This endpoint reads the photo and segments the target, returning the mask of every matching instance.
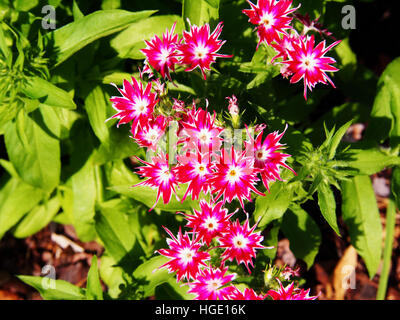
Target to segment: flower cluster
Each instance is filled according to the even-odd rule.
[[[218,39],[222,31],[223,26],[221,21],[211,34],[209,23],[199,27],[195,25],[191,26],[190,31],[184,31],[181,39],[175,32],[176,22],[172,27],[170,31],[166,30],[161,39],[156,35],[150,40],[145,42],[147,46],[141,50],[146,57],[145,63],[147,72],[151,73],[149,65],[155,70],[160,73],[163,78],[167,77],[171,81],[170,71],[174,71],[176,65],[181,65],[186,66],[185,71],[190,71],[199,68],[205,80],[206,78],[206,70],[211,70],[211,64],[215,62],[217,57],[222,57],[226,58],[232,56],[217,53],[225,42]]]
[[[201,300],[210,300],[241,299],[259,297],[252,289],[248,289],[243,293],[231,283],[236,277],[236,273],[228,273],[228,267],[225,261],[234,261],[238,264],[243,264],[250,273],[249,265],[253,267],[253,260],[256,256],[256,249],[267,249],[261,244],[263,237],[260,233],[255,231],[256,224],[250,227],[248,218],[242,223],[230,219],[234,213],[228,213],[227,209],[223,207],[223,202],[211,203],[201,199],[200,204],[200,210],[194,210],[193,214],[183,214],[187,222],[186,227],[191,230],[183,235],[180,229],[176,238],[169,230],[165,228],[171,238],[167,240],[170,249],[159,249],[159,253],[169,258],[169,261],[159,268],[168,268],[169,272],[176,272],[178,282],[185,279],[189,287],[188,292],[195,294],[195,298]],[[220,264],[212,263],[211,254],[216,248],[223,249]],[[191,240],[189,234],[193,234]]]
[[[253,299],[260,300],[276,296],[272,291],[265,294],[258,294],[252,289],[239,290],[233,283],[237,275],[229,271],[231,261],[244,266],[250,274],[258,250],[267,248],[262,245],[263,237],[260,232],[255,230],[257,223],[251,225],[247,212],[245,221],[231,220],[237,210],[231,213],[223,206],[236,200],[245,211],[245,200],[252,201],[252,194],[263,196],[262,185],[268,190],[271,183],[281,179],[281,169],[285,168],[295,173],[285,162],[290,155],[282,152],[284,145],[280,143],[285,131],[268,133],[264,124],[238,129],[240,114],[237,96],[228,97],[231,126],[226,125],[215,112],[209,112],[207,101],[205,108],[199,107],[194,101],[189,104],[181,100],[169,97],[164,81],[171,80],[171,73],[177,65],[186,65],[186,72],[199,67],[205,79],[206,72],[217,57],[229,57],[217,53],[225,41],[218,39],[222,30],[221,22],[211,34],[208,24],[191,27],[189,32],[183,31],[183,39],[174,34],[175,24],[162,37],[154,36],[142,51],[146,55],[145,66],[140,73],[140,79],[124,80],[122,89],[117,87],[121,95],[112,97],[111,102],[117,112],[112,118],[119,119],[118,125],[131,123],[131,135],[139,146],[147,150],[146,160],[136,158],[142,165],[137,168],[138,175],[145,179],[132,187],[147,186],[157,190],[152,211],[162,197],[163,204],[169,204],[173,195],[182,202],[189,198],[198,202],[199,207],[190,213],[181,213],[186,221],[185,232],[180,227],[176,235],[166,227],[168,248],[159,249],[158,253],[169,259],[162,267],[176,274],[177,281],[184,281],[189,287],[188,292],[194,294],[196,299]],[[294,289],[278,289],[282,291],[288,290],[307,299],[308,293]],[[148,77],[147,85],[143,85],[145,73]],[[156,78],[154,73],[159,73],[162,79]]]
[[[271,61],[281,58],[281,74],[286,78],[291,76],[290,83],[296,83],[303,79],[304,85],[304,98],[307,99],[307,87],[311,92],[317,83],[327,84],[329,82],[334,88],[335,85],[325,72],[336,72],[339,70],[331,65],[336,62],[333,58],[324,56],[327,52],[341,42],[337,41],[326,47],[325,40],[316,45],[314,35],[308,36],[307,32],[311,30],[316,30],[321,34],[321,25],[316,22],[312,23],[307,19],[302,19],[301,16],[293,13],[299,8],[292,8],[292,0],[258,0],[256,5],[247,0],[252,9],[246,9],[242,12],[249,17],[249,22],[255,26],[259,40],[257,47],[262,43],[271,46],[277,51],[277,55]],[[300,36],[291,25],[293,15],[299,17],[299,21],[304,24],[304,30]],[[323,30],[325,34],[330,34],[327,30]],[[317,30],[315,26],[319,26]]]

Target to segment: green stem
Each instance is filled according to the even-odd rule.
[[[386,233],[384,250],[383,257],[383,265],[379,281],[379,285],[377,295],[377,300],[385,300],[386,295],[391,262],[392,252],[393,247],[394,237],[396,210],[396,205],[392,196],[389,199],[386,216]]]

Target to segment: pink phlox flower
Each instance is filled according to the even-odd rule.
[[[278,283],[279,281],[279,286],[280,286],[278,290],[270,290],[267,292],[267,296],[269,296],[274,300],[314,300],[318,298],[318,296],[311,296],[309,295],[310,289],[306,290],[294,287],[294,282],[291,283],[285,287],[284,287],[282,283],[277,279]]]
[[[236,96],[234,95],[231,96],[233,97],[226,97],[226,100],[227,98],[229,102],[228,109],[229,113],[233,116],[238,116],[239,114],[239,109]]]
[[[238,289],[235,287],[233,292],[230,297],[230,300],[264,300],[266,297],[266,295],[262,294],[257,294],[253,289],[247,288],[244,289],[243,292]]]
[[[128,123],[133,120],[132,126],[135,134],[140,126],[144,126],[152,116],[153,110],[155,105],[158,101],[156,98],[156,94],[151,92],[152,86],[151,82],[149,82],[144,90],[142,83],[137,81],[136,79],[132,77],[132,85],[128,80],[124,80],[122,89],[116,87],[123,96],[113,96],[110,100],[114,109],[115,109],[119,112],[110,118],[120,118],[118,125]]]
[[[216,112],[212,115],[206,110],[199,107],[193,115],[193,113],[189,115],[189,122],[181,122],[183,129],[180,135],[181,137],[179,142],[184,144],[183,150],[189,150],[193,151],[198,150],[203,154],[207,154],[219,150],[222,144],[222,137],[220,136],[224,129],[215,124],[216,116]]]
[[[289,51],[294,49],[293,48],[293,43],[297,43],[297,44],[305,37],[298,35],[298,33],[294,30],[288,35],[283,35],[278,39],[280,40],[273,43],[272,42],[272,46],[278,53],[276,56],[271,59],[271,63],[273,63],[276,59],[281,58],[284,60],[287,60],[289,56]]]
[[[260,180],[256,177],[260,170],[254,167],[254,159],[250,157],[245,157],[244,152],[236,151],[232,145],[230,155],[224,148],[222,151],[222,155],[219,160],[214,163],[214,171],[210,180],[211,190],[212,194],[217,193],[215,200],[217,200],[222,196],[224,202],[232,202],[233,199],[238,199],[243,209],[244,209],[243,199],[251,200],[251,190],[257,194],[263,196],[266,195],[256,189],[255,184]]]
[[[176,21],[172,27],[170,31],[166,30],[161,39],[156,35],[149,41],[145,40],[147,47],[140,51],[145,55],[148,62],[155,70],[159,72],[163,78],[167,77],[171,81],[170,71],[175,71],[175,66],[178,62],[178,56],[176,50],[180,43],[179,36],[176,34],[174,35],[176,25]]]
[[[179,183],[189,183],[186,191],[182,199],[183,202],[189,194],[193,200],[198,200],[201,192],[205,194],[209,193],[210,186],[208,181],[212,173],[211,167],[211,163],[208,156],[202,155],[199,151],[195,154],[188,154],[184,156],[178,156],[178,161],[180,164],[176,168]]]
[[[152,157],[152,163],[144,161],[137,157],[137,159],[146,165],[138,168],[138,174],[142,177],[149,178],[133,186],[134,187],[142,185],[149,186],[153,188],[157,188],[157,194],[156,201],[152,208],[148,211],[150,211],[155,207],[162,195],[164,204],[169,203],[173,191],[176,194],[175,186],[178,186],[177,176],[175,167],[169,168],[168,154],[164,155],[162,152],[157,156]]]
[[[336,62],[334,58],[324,56],[327,52],[341,42],[339,40],[325,48],[325,41],[320,42],[315,48],[315,40],[313,35],[305,37],[305,38],[297,44],[292,42],[293,50],[289,50],[289,56],[288,60],[281,62],[288,65],[288,68],[293,75],[289,83],[296,83],[302,79],[304,82],[304,97],[307,101],[307,87],[311,92],[317,83],[322,83],[327,84],[328,81],[335,89],[334,84],[325,72],[335,72],[339,69],[330,65]]]
[[[223,202],[214,203],[210,204],[204,200],[200,200],[200,210],[194,210],[194,214],[184,214],[185,218],[188,222],[186,227],[191,228],[197,232],[199,239],[205,242],[206,245],[209,246],[214,238],[219,237],[222,233],[227,232],[230,225],[230,219],[235,213],[228,214],[228,209],[222,208]]]
[[[237,274],[229,274],[225,275],[228,268],[220,269],[214,269],[210,267],[201,270],[203,271],[196,277],[195,281],[189,283],[189,288],[188,293],[192,293],[196,295],[195,300],[227,300],[232,293],[234,289],[232,286],[227,286],[230,282],[234,280]]]
[[[241,11],[249,17],[249,22],[255,25],[259,39],[257,47],[259,47],[260,43],[265,42],[269,45],[274,41],[279,42],[279,37],[281,33],[287,35],[286,30],[293,29],[290,24],[293,18],[288,15],[298,9],[296,8],[291,8],[292,0],[258,0],[257,5],[254,4],[247,0],[251,7],[252,8]]]
[[[244,263],[249,273],[251,273],[249,266],[250,264],[253,268],[253,263],[252,259],[256,257],[256,249],[269,249],[261,245],[261,243],[264,239],[260,232],[254,232],[257,224],[250,228],[248,218],[247,218],[242,226],[237,218],[236,222],[232,222],[228,231],[217,239],[220,243],[219,247],[226,248],[222,255],[223,259],[222,262],[228,260],[232,262],[235,258],[238,264]]]
[[[181,57],[180,64],[189,66],[184,71],[191,71],[198,67],[201,71],[202,74],[205,80],[206,76],[205,70],[211,70],[211,64],[215,62],[217,57],[228,58],[232,55],[220,54],[217,53],[225,42],[225,41],[218,39],[222,31],[223,25],[221,21],[216,27],[214,31],[210,34],[210,27],[207,23],[199,27],[193,24],[190,28],[190,31],[183,31],[183,36],[184,42],[178,46],[178,55]]]
[[[280,174],[280,166],[284,167],[296,174],[292,168],[288,166],[284,161],[291,155],[279,152],[284,145],[280,144],[280,140],[286,131],[287,125],[285,129],[280,135],[278,131],[268,134],[264,141],[262,140],[263,132],[260,132],[255,139],[248,132],[249,141],[245,141],[247,155],[253,155],[254,159],[254,166],[260,170],[260,174],[264,185],[269,191],[269,183],[278,180],[282,181]]]
[[[200,250],[202,243],[193,237],[191,240],[188,233],[182,234],[181,229],[179,229],[178,235],[176,238],[172,233],[172,232],[165,227],[163,227],[170,236],[167,240],[167,243],[170,249],[159,249],[157,252],[164,256],[168,257],[170,260],[158,268],[168,267],[169,273],[177,272],[177,283],[182,279],[190,280],[191,279],[197,279],[202,267],[207,267],[206,261],[210,259],[210,255],[206,252]]]
[[[165,117],[161,115],[156,118],[150,119],[149,118],[149,122],[146,124],[139,130],[138,130],[135,135],[132,127],[132,133],[133,137],[139,146],[144,148],[148,148],[149,150],[156,151],[159,142],[165,133],[165,131],[167,124]]]

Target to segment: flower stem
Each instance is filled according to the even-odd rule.
[[[379,281],[379,285],[377,295],[377,300],[385,300],[386,295],[391,262],[392,252],[393,247],[394,237],[396,210],[396,205],[392,195],[389,199],[386,215],[386,233],[384,250],[383,257],[383,266]]]

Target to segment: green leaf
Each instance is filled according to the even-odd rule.
[[[74,21],[76,21],[84,17],[84,15],[81,11],[75,0],[73,2],[72,11],[74,19]]]
[[[116,266],[117,262],[108,254],[107,250],[101,257],[100,271],[100,276],[103,281],[107,286],[107,295],[114,299],[118,298],[121,292],[121,285],[125,283],[123,268]]]
[[[59,184],[61,168],[60,153],[60,145],[58,140],[46,126],[44,118],[48,116],[43,110],[37,109],[28,117],[24,111],[20,111],[15,121],[9,122],[5,129],[5,142],[8,155],[16,170],[22,179],[26,182],[45,191],[50,192]]]
[[[4,235],[4,234],[20,220],[24,215],[35,207],[42,199],[44,195],[42,190],[25,183],[19,179],[12,177],[0,190],[0,240]]]
[[[340,236],[340,233],[337,222],[336,209],[336,203],[333,192],[330,186],[326,183],[323,182],[318,185],[317,189],[318,195],[318,202],[321,212],[325,219],[335,232]]]
[[[308,268],[311,267],[319,250],[319,248],[321,241],[321,233],[315,221],[310,217],[306,211],[299,207],[291,207],[285,214],[282,221],[281,228],[284,234],[290,240],[290,248],[296,257],[301,259],[306,263]]]
[[[167,29],[170,30],[173,24],[177,22],[175,29],[175,34],[181,33],[184,29],[184,24],[182,18],[176,15],[162,15],[148,18],[134,23],[116,36],[110,42],[112,48],[113,48],[118,52],[118,56],[122,58],[143,59],[146,57],[139,51],[147,46],[143,40],[150,40],[155,35],[161,36]]]
[[[35,288],[45,300],[85,300],[85,290],[78,287],[66,281],[62,280],[55,280],[44,277],[28,276],[24,276],[20,275],[18,278],[25,283]]]
[[[123,10],[116,9],[114,10],[99,10],[84,17],[52,32],[46,34],[50,44],[54,46],[54,60],[56,66],[67,59],[73,54],[90,43],[100,38],[122,30],[127,27],[132,23],[148,17],[157,11],[150,11],[130,12]]]
[[[356,170],[359,175],[371,175],[381,171],[386,168],[396,165],[400,165],[400,157],[396,156],[389,155],[379,150],[375,149],[369,149],[365,150],[359,149],[350,149],[344,156],[343,160],[347,161],[349,167]]]
[[[335,157],[337,149],[343,137],[352,123],[352,120],[351,120],[338,129],[337,131],[332,138],[332,139],[328,147],[328,159],[332,159]]]
[[[39,0],[16,0],[14,4],[14,8],[19,11],[26,11],[26,12],[37,6],[39,4]]]
[[[215,27],[219,19],[219,10],[220,0],[183,0],[182,9],[182,16],[187,28],[189,27],[188,22],[187,24],[187,19],[189,19],[191,24],[194,25],[201,26],[206,23],[210,23],[210,27]]]
[[[133,274],[134,278],[140,282],[144,283],[144,297],[146,297],[154,295],[154,291],[157,286],[170,280],[174,275],[168,272],[167,268],[159,269],[158,268],[167,262],[168,258],[161,256],[157,256],[150,259],[142,264],[135,270]]]
[[[270,186],[270,191],[264,196],[257,197],[255,204],[254,218],[255,222],[261,219],[258,225],[258,228],[263,229],[270,223],[274,220],[280,219],[288,208],[292,198],[293,194],[292,189],[288,188],[287,184],[277,181]]]
[[[85,100],[85,108],[89,118],[89,121],[94,132],[101,142],[105,143],[109,143],[109,131],[107,126],[105,122],[107,119],[107,106],[105,96],[101,87],[97,85],[89,94]]]
[[[91,157],[82,168],[71,177],[71,181],[73,194],[73,209],[74,225],[79,238],[83,241],[90,241],[94,239],[96,235],[95,228],[95,223],[94,219],[95,215],[95,208],[97,193],[97,183],[95,173],[95,167],[92,162]]]
[[[19,238],[25,238],[36,233],[46,226],[51,222],[53,218],[58,212],[60,208],[60,199],[56,196],[49,200],[49,201],[37,206],[28,213],[23,219],[15,228],[13,232],[14,237]]]
[[[72,97],[65,91],[51,83],[39,77],[29,77],[26,81],[24,85],[21,90],[25,95],[32,99],[38,99],[42,103],[50,106],[63,108],[70,109],[76,109],[76,105],[74,102]]]
[[[381,76],[378,83],[378,89],[371,114],[371,120],[364,138],[381,143],[388,137],[390,137],[391,146],[395,148],[400,142],[400,61],[399,57],[389,64]]]
[[[262,254],[268,258],[269,258],[271,262],[275,259],[277,253],[278,245],[278,241],[279,231],[281,228],[281,222],[279,221],[274,221],[273,224],[272,228],[268,231],[263,242],[263,245],[267,247],[272,247],[274,248],[262,250]]]
[[[88,300],[103,300],[103,294],[102,287],[100,281],[98,268],[97,257],[93,256],[90,269],[88,273],[87,281],[86,296]]]
[[[142,255],[142,251],[137,241],[136,236],[129,223],[129,219],[127,213],[130,208],[130,204],[119,199],[114,199],[101,204],[99,212],[96,215],[96,230],[108,253],[114,260],[126,270],[130,270],[133,271],[135,265],[137,265],[141,255]]]
[[[121,185],[119,186],[113,186],[108,188],[108,189],[123,195],[127,196],[136,200],[144,204],[149,208],[153,207],[157,197],[157,190],[151,188],[146,186],[138,186],[134,187],[131,185]],[[155,208],[165,211],[175,212],[180,211],[191,211],[193,207],[198,208],[198,203],[188,198],[182,202],[177,200],[173,194],[170,201],[170,202],[166,204],[163,203],[162,196],[159,200]],[[182,190],[177,192],[181,199],[185,190],[181,189]],[[136,181],[137,184],[140,181]]]
[[[348,181],[342,182],[342,217],[349,229],[351,242],[365,262],[371,279],[375,274],[380,264],[382,245],[382,226],[374,192],[372,185],[371,180],[368,176],[357,176]]]
[[[391,182],[392,192],[394,196],[397,206],[397,208],[400,208],[400,167],[397,167],[393,170],[392,175]]]

